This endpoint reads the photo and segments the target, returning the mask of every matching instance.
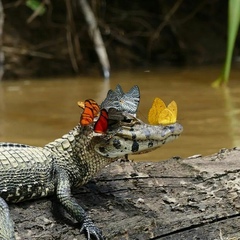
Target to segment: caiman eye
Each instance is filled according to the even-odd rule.
[[[125,118],[121,121],[126,123],[130,123],[134,120],[133,119],[129,119]]]

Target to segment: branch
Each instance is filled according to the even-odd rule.
[[[79,3],[82,9],[84,16],[89,28],[89,34],[95,46],[95,50],[99,58],[99,60],[101,64],[104,77],[108,79],[110,75],[110,65],[105,47],[104,43],[102,39],[100,31],[97,25],[97,22],[93,12],[92,11],[87,1],[85,0],[79,0]]]

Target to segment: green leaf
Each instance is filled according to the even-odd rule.
[[[38,11],[38,15],[42,15],[46,12],[46,8],[45,7],[42,3],[37,0],[27,0],[26,2],[26,6],[30,8],[30,9],[34,11]]]
[[[221,74],[219,78],[215,80],[212,84],[213,87],[218,87],[222,84],[227,84],[229,79],[231,64],[233,51],[239,26],[240,20],[240,0],[229,0],[228,11],[228,32],[227,49],[225,61],[223,69]]]

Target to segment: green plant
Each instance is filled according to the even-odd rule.
[[[218,87],[223,84],[227,84],[229,80],[230,71],[232,58],[233,51],[239,26],[240,20],[240,0],[229,0],[228,7],[228,33],[227,48],[225,61],[224,66],[222,70],[222,72],[218,79],[215,80],[212,84],[213,87]]]
[[[43,15],[45,13],[46,9],[43,3],[37,0],[27,0],[26,2],[26,6],[30,8],[33,11],[39,13],[36,15]]]

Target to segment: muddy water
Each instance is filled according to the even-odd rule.
[[[175,156],[185,157],[196,154],[207,155],[216,152],[221,148],[227,148],[236,146],[240,146],[240,71],[236,69],[232,72],[231,80],[229,88],[212,89],[209,84],[219,75],[220,67],[212,68],[180,69],[167,69],[163,70],[155,69],[150,69],[133,70],[118,72],[113,72],[110,81],[103,81],[99,76],[66,79],[25,80],[14,82],[4,82],[0,83],[0,141],[7,141],[24,143],[34,145],[42,146],[46,143],[55,139],[67,132],[78,123],[81,112],[76,103],[77,101],[92,98],[101,103],[109,88],[115,88],[116,84],[120,83],[125,91],[136,84],[140,87],[141,93],[141,98],[138,116],[142,120],[147,122],[147,114],[154,98],[158,96],[168,103],[172,100],[176,101],[178,105],[178,122],[184,126],[184,132],[180,138],[151,153],[131,157],[131,159],[138,160],[147,160],[156,161]]]

